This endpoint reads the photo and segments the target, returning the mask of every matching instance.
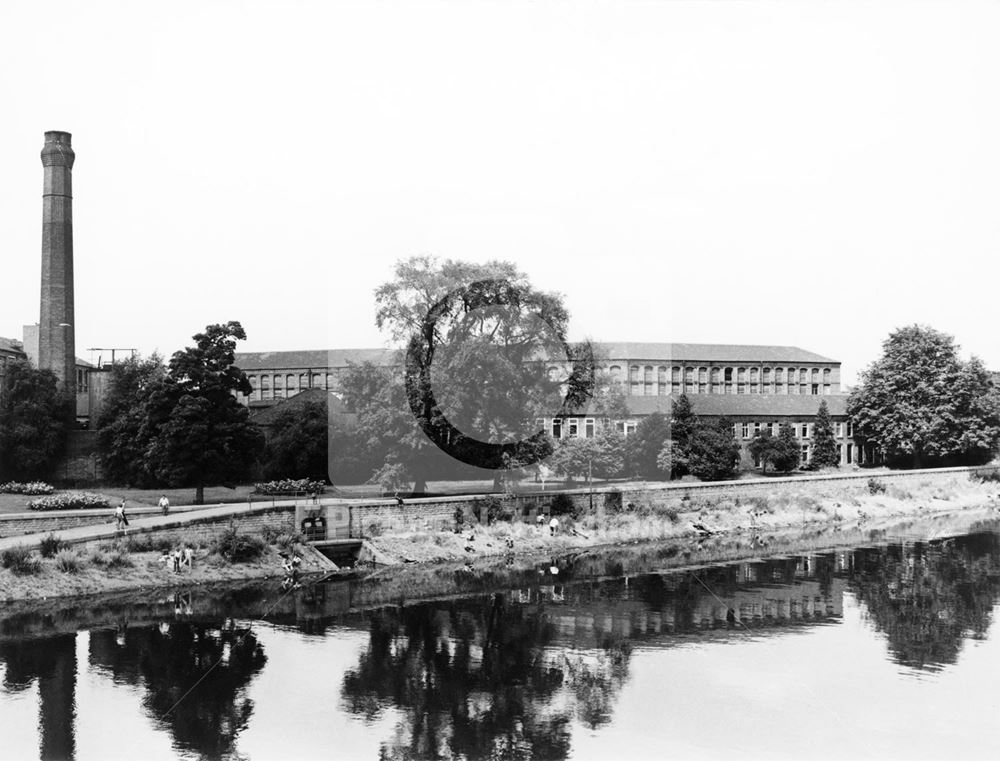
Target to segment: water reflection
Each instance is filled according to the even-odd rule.
[[[0,723],[4,722],[4,695],[21,695],[37,684],[39,756],[47,760],[77,756],[75,725],[76,674],[83,669],[107,683],[137,689],[153,730],[168,734],[176,752],[203,758],[241,758],[240,735],[251,723],[270,720],[256,715],[251,687],[256,676],[271,666],[252,619],[268,608],[267,625],[286,636],[270,640],[274,653],[337,640],[326,635],[352,632],[365,640],[328,694],[314,696],[319,704],[338,694],[322,720],[394,726],[380,741],[380,758],[566,758],[571,755],[574,726],[598,733],[610,723],[636,666],[636,653],[723,642],[734,646],[841,623],[846,599],[855,598],[870,629],[885,636],[889,658],[910,670],[938,670],[957,663],[965,640],[986,638],[1000,591],[1000,534],[987,531],[938,541],[905,543],[684,570],[654,570],[677,552],[667,549],[640,562],[622,553],[575,555],[504,571],[445,570],[420,592],[438,599],[406,601],[402,593],[415,576],[313,586],[284,597],[266,584],[212,593],[202,590],[155,600],[107,601],[81,610],[27,609],[0,617],[0,666],[3,670]],[[316,716],[296,724],[304,738]],[[75,630],[89,630],[82,650]]]

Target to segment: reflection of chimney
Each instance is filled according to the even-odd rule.
[[[60,388],[70,401],[75,401],[75,353],[73,267],[72,204],[71,172],[75,157],[71,144],[71,134],[64,132],[50,131],[45,133],[45,142],[41,155],[44,172],[41,288],[40,319],[38,339],[38,368],[52,370],[59,380]]]

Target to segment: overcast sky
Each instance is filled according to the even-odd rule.
[[[238,318],[249,332],[248,350],[381,346],[384,340],[374,326],[372,292],[399,258],[420,254],[477,260],[501,257],[516,261],[540,287],[565,293],[576,339],[792,344],[842,360],[848,379],[874,359],[891,328],[916,321],[944,330],[999,369],[994,269],[1000,238],[1000,4],[975,2],[879,3],[235,2],[194,3],[4,2],[0,9],[0,249],[2,255],[0,335],[21,338],[21,324],[38,320],[43,132],[60,129],[73,133],[77,346],[81,357],[90,345],[173,352],[208,323]]]

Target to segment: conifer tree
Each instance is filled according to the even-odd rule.
[[[837,467],[839,463],[839,452],[834,436],[833,427],[825,399],[819,406],[814,425],[813,449],[811,462],[818,467]]]

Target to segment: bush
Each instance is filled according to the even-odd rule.
[[[550,505],[550,512],[553,516],[572,515],[576,512],[573,500],[569,495],[563,494],[557,494],[553,496]]]
[[[27,507],[32,510],[44,511],[74,509],[101,508],[107,508],[110,504],[108,498],[102,495],[86,492],[70,492],[63,494],[46,496],[29,502]]]
[[[473,510],[479,520],[485,513],[487,526],[497,521],[511,522],[514,517],[514,508],[507,501],[495,496],[489,496],[483,499],[474,501]]]
[[[80,570],[81,564],[81,559],[76,552],[67,549],[63,549],[57,553],[55,562],[58,570],[67,573],[76,573]]]
[[[613,490],[605,493],[604,498],[604,508],[607,513],[615,514],[622,512],[623,501],[621,492],[617,490]]]
[[[38,560],[33,555],[31,549],[23,545],[18,545],[7,549],[0,553],[0,565],[18,575],[27,575],[36,573],[41,569]]]
[[[124,547],[129,552],[150,552],[154,551],[165,552],[171,550],[173,546],[173,542],[169,539],[165,537],[157,537],[147,534],[146,535],[134,536],[128,537],[124,542]]]
[[[867,486],[869,493],[873,495],[885,493],[887,489],[885,483],[874,478],[869,478],[867,482]]]
[[[305,493],[311,493],[320,494],[325,493],[325,483],[321,481],[308,479],[283,479],[254,484],[254,493],[264,495],[291,495]]]
[[[0,493],[29,495],[27,496],[51,495],[54,491],[54,487],[44,482],[35,481],[26,483],[15,482],[11,482],[0,484]]]
[[[654,508],[655,513],[659,516],[667,519],[671,523],[677,523],[680,518],[680,511],[675,505],[664,505],[659,507]]]
[[[41,540],[39,548],[42,557],[46,558],[50,558],[56,555],[61,550],[68,546],[52,532]]]
[[[127,549],[123,547],[107,553],[104,559],[104,563],[107,568],[132,568],[134,564]]]
[[[224,532],[215,539],[211,550],[232,563],[249,562],[262,556],[266,550],[267,544],[261,537],[242,533],[238,531],[234,525],[230,525]]]

